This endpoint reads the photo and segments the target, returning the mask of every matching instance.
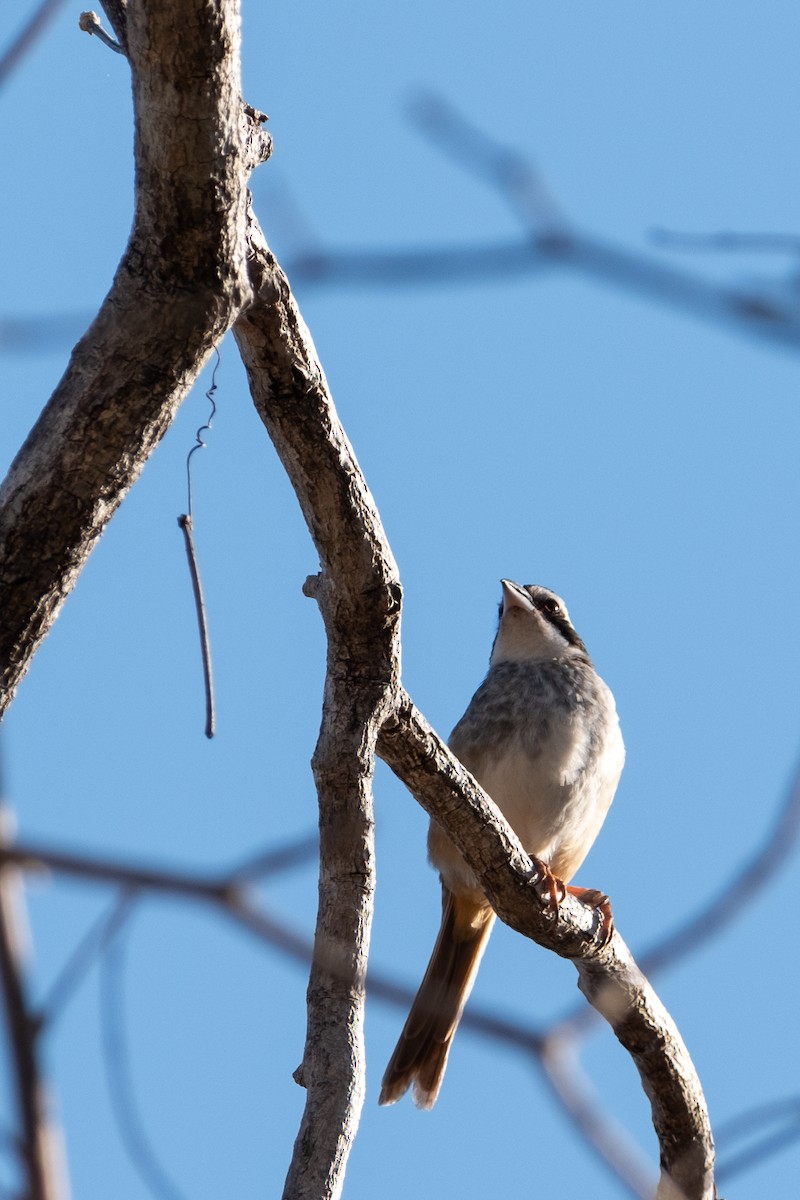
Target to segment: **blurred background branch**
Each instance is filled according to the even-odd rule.
[[[4,85],[12,74],[19,69],[63,4],[65,0],[41,0],[17,34],[0,54],[0,88]]]
[[[25,842],[7,843],[0,848],[0,871],[25,870],[34,878],[44,871],[119,889],[119,898],[77,945],[43,1006],[45,1029],[58,1017],[94,961],[107,955],[138,899],[148,894],[161,894],[182,902],[209,904],[268,947],[305,968],[311,962],[312,940],[265,906],[254,889],[317,858],[319,838],[310,834],[285,845],[266,848],[248,862],[207,874],[68,852]],[[595,1090],[580,1061],[580,1042],[595,1022],[576,1017],[541,1028],[527,1026],[472,1001],[461,1021],[464,1031],[522,1053],[536,1066],[566,1118],[630,1196],[647,1200],[653,1195],[654,1178],[641,1151]],[[727,1181],[771,1155],[777,1154],[800,1138],[800,1102],[793,1099],[756,1107],[725,1123],[720,1130],[720,1148],[723,1152],[722,1177]],[[179,1195],[153,1158],[128,1078],[121,1084],[119,1015],[109,1014],[121,1004],[119,959],[109,966],[104,1004],[106,1027],[117,1031],[106,1035],[106,1055],[112,1042],[117,1065],[108,1066],[117,1118],[125,1129],[123,1136],[142,1176],[150,1179],[155,1195]],[[367,981],[367,996],[403,1011],[408,1007],[416,989],[372,966]],[[779,856],[787,855],[796,847],[797,823],[792,816],[797,787],[795,780],[777,825],[786,832]],[[668,938],[669,953],[656,962],[660,970],[674,966],[681,958],[680,930]],[[690,954],[697,946],[695,929],[704,923],[702,912],[684,926],[687,935],[683,953]],[[753,877],[774,838],[774,834],[735,879]],[[731,916],[738,914],[739,886],[730,882]],[[775,874],[758,871],[758,887],[775,880]],[[703,932],[710,937],[720,927],[715,924]],[[335,955],[328,960],[327,970],[335,970]],[[580,1013],[594,1013],[584,1004]]]
[[[453,285],[479,287],[487,281],[528,277],[537,280],[546,273],[571,271],[603,286],[612,286],[701,319],[723,324],[733,332],[767,340],[795,352],[800,351],[800,292],[777,279],[765,288],[724,285],[665,263],[643,251],[631,251],[576,227],[533,164],[523,155],[488,136],[436,93],[423,93],[408,108],[410,118],[422,134],[453,163],[493,190],[519,219],[524,231],[521,237],[494,241],[477,237],[468,244],[411,248],[327,248],[316,239],[313,248],[286,256],[285,271],[300,295],[319,289],[388,289]],[[0,354],[24,354],[63,350],[86,323],[89,315],[63,313],[41,318],[0,313]],[[778,253],[796,261],[800,248],[800,236],[738,233],[682,234],[655,229],[649,236],[654,245],[673,250],[719,249]],[[293,216],[290,223],[312,240],[308,224]]]

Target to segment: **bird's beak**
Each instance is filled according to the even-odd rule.
[[[512,581],[502,578],[501,583],[503,591],[503,613],[508,612],[512,608],[518,608],[527,611],[532,611],[534,607],[533,602],[529,594],[518,584]]]

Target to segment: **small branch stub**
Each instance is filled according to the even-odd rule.
[[[314,600],[319,601],[320,593],[322,582],[322,576],[318,574],[307,576],[303,586],[302,591],[304,596]]]
[[[113,51],[127,57],[125,50],[104,28],[97,13],[92,10],[81,12],[79,19],[79,26],[82,31],[87,33],[91,36],[95,36]]]

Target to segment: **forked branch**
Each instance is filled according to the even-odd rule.
[[[339,725],[338,757],[346,761],[352,745],[371,744],[379,721],[378,751],[428,812],[440,822],[482,880],[499,916],[514,928],[577,963],[583,992],[607,1019],[637,1065],[652,1106],[654,1126],[660,1142],[662,1171],[658,1200],[710,1200],[714,1195],[712,1137],[700,1083],[679,1033],[618,935],[600,952],[594,940],[596,917],[576,900],[566,901],[556,922],[544,914],[532,883],[533,866],[493,803],[457,761],[398,686],[397,604],[399,593],[390,551],[362,474],[343,433],[310,340],[284,277],[251,213],[250,218],[250,266],[256,300],[234,327],[257,406],[291,479],[322,560],[329,648],[324,731]],[[349,696],[370,681],[376,688],[372,721],[355,728],[349,719],[355,714]]]

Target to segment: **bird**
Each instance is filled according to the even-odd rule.
[[[625,752],[614,697],[597,672],[560,596],[547,588],[503,579],[499,619],[487,674],[449,738],[450,749],[487,792],[513,828],[526,852],[545,865],[544,895],[554,911],[567,891],[600,912],[600,941],[608,941],[614,928],[609,898],[597,890],[567,886],[596,839],[615,794],[624,762]],[[442,919],[432,956],[382,1080],[379,1104],[395,1104],[411,1086],[417,1107],[432,1109],[439,1093],[453,1040],[496,917],[479,881],[441,826],[432,818],[428,838],[428,859],[441,876]]]

